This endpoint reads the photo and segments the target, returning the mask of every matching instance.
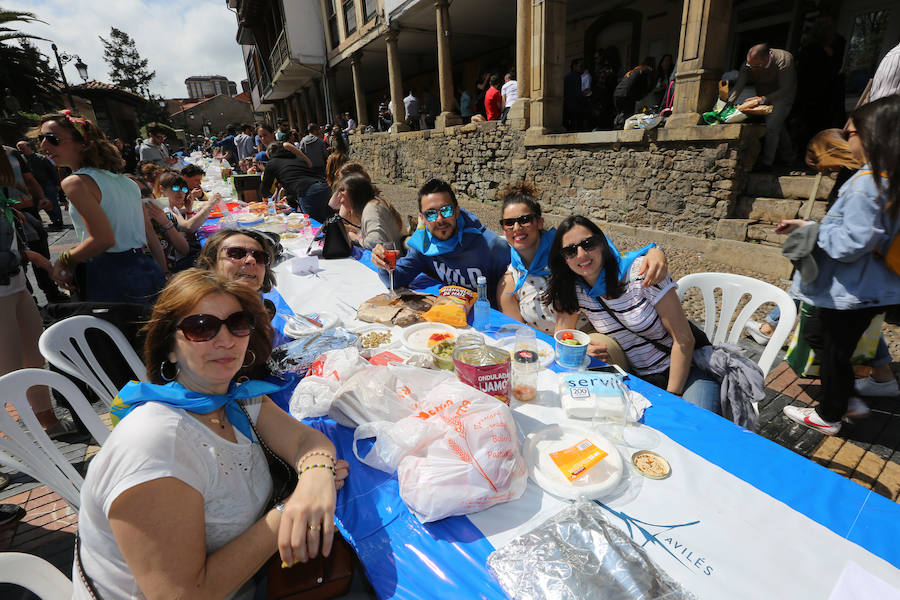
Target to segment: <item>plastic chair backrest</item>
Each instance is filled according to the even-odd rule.
[[[781,311],[780,320],[757,363],[765,376],[770,370],[778,353],[793,329],[797,313],[795,303],[785,291],[770,284],[747,276],[725,273],[706,272],[686,275],[678,281],[678,297],[683,300],[686,291],[693,287],[701,289],[705,310],[705,320],[703,329],[713,344],[727,343],[737,344],[747,322],[756,310],[763,304],[769,302],[775,303]],[[729,329],[734,314],[744,294],[749,294],[750,298]],[[715,289],[722,289],[721,308],[717,317],[715,302]]]
[[[68,600],[72,597],[73,589],[72,583],[65,575],[49,562],[35,555],[15,552],[1,552],[0,557],[0,583],[14,584],[27,589],[43,600]]]
[[[27,392],[32,386],[45,385],[61,394],[77,414],[99,444],[105,443],[110,431],[95,412],[90,404],[74,383],[63,375],[42,369],[21,369],[0,377],[0,387],[3,391],[5,402],[12,405],[18,413],[19,421],[15,420],[7,410],[0,410],[0,430],[4,435],[0,440],[0,464],[25,473],[54,490],[76,510],[80,503],[80,489],[83,484],[83,478],[56,446],[41,426],[28,401]]]
[[[87,315],[76,315],[55,323],[45,330],[39,340],[39,347],[42,354],[50,363],[62,371],[85,382],[109,407],[119,389],[96,358],[85,337],[86,330],[97,329],[102,331],[111,338],[111,343],[118,348],[137,380],[146,381],[146,368],[123,333],[114,325],[102,319]]]

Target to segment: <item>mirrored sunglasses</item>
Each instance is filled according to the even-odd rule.
[[[249,254],[251,254],[256,262],[264,265],[268,265],[270,259],[269,255],[266,251],[233,246],[223,248],[223,252],[227,258],[235,260],[242,260]]]
[[[595,235],[584,239],[578,243],[562,247],[559,252],[564,259],[570,259],[576,256],[579,248],[581,248],[588,252],[595,250],[601,243],[600,236]]]
[[[512,229],[516,223],[523,227],[534,222],[536,218],[536,214],[530,213],[531,214],[522,215],[518,217],[510,218],[500,218],[500,224],[506,229]]]
[[[223,320],[213,315],[205,314],[190,315],[182,320],[177,327],[190,342],[203,342],[211,340],[217,336],[223,324],[234,337],[248,337],[254,329],[254,322],[253,315],[245,310],[233,313]]]
[[[446,205],[438,209],[430,209],[423,212],[424,217],[428,222],[432,222],[436,220],[439,215],[444,218],[451,218],[454,214],[454,207],[451,205]]]

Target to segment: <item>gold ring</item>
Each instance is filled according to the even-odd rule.
[[[321,525],[309,525],[309,529],[313,531],[317,531],[321,529]]]

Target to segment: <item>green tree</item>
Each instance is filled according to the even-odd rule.
[[[138,52],[134,40],[126,33],[112,26],[109,41],[101,36],[100,39],[104,47],[104,59],[110,69],[110,78],[116,86],[141,95],[146,95],[149,84],[155,76],[155,71],[148,70],[148,59],[143,59]]]
[[[30,12],[4,10],[0,7],[0,95],[4,96],[2,105],[8,110],[14,106],[33,112],[46,112],[59,105],[59,93],[56,81],[57,73],[50,65],[48,58],[39,52],[30,40],[43,38],[19,31],[12,26],[16,23],[26,23],[43,22]]]

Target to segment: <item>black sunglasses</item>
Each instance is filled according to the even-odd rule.
[[[39,144],[46,140],[50,144],[53,146],[57,146],[60,145],[61,141],[55,134],[50,133],[44,134],[43,133],[38,135]]]
[[[424,217],[428,222],[432,222],[436,220],[439,214],[445,218],[449,218],[453,216],[454,212],[454,207],[451,205],[446,205],[438,209],[429,209],[423,212]]]
[[[265,265],[269,265],[270,257],[266,251],[233,246],[223,248],[226,257],[235,260],[242,260],[249,254],[251,254],[256,262]]]
[[[595,235],[584,239],[576,244],[573,244],[560,248],[560,254],[565,259],[570,259],[576,256],[579,248],[581,248],[588,252],[595,250],[601,243],[600,236]]]
[[[500,224],[506,229],[512,229],[516,223],[523,227],[534,222],[536,218],[535,214],[531,213],[512,218],[500,218]]]
[[[235,337],[248,337],[254,329],[254,322],[253,315],[245,310],[233,313],[223,320],[213,315],[205,314],[198,314],[185,317],[177,327],[190,342],[205,342],[211,340],[217,336],[223,324],[227,327],[228,331]]]

